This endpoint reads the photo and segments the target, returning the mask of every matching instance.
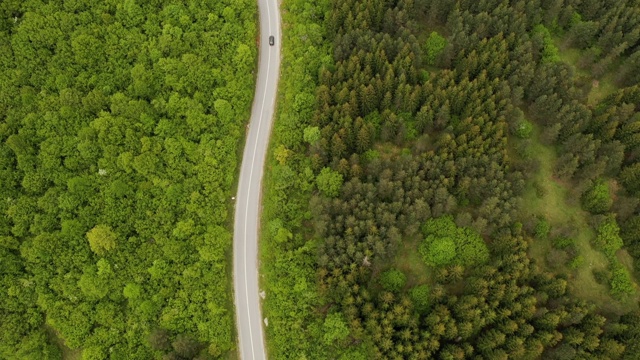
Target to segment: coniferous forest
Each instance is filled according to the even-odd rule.
[[[638,359],[640,328],[639,293],[640,229],[640,7],[639,1],[553,0],[518,1],[426,0],[339,0],[308,2],[284,1],[283,75],[267,180],[261,261],[266,289],[267,342],[270,358],[284,359]]]
[[[0,231],[0,359],[205,359],[225,357],[236,347],[228,254],[231,248],[232,187],[236,178],[238,154],[254,91],[257,29],[257,3],[252,0],[180,1],[0,0]]]

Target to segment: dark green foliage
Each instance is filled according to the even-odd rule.
[[[555,174],[571,186],[618,174],[621,166],[630,167],[638,156],[634,111],[639,95],[631,88],[611,95],[597,104],[586,104],[585,92],[575,89],[574,67],[562,63],[550,32],[560,35],[584,22],[593,22],[598,30],[588,41],[584,64],[605,71],[615,63],[612,48],[627,43],[633,49],[638,40],[616,29],[619,23],[627,30],[636,27],[628,5],[589,1],[542,2],[410,1],[335,0],[315,6],[290,2],[290,52],[285,59],[293,75],[287,76],[282,113],[276,122],[274,150],[281,144],[292,151],[285,168],[273,167],[269,219],[280,219],[293,236],[289,242],[266,241],[271,296],[266,299],[269,315],[283,327],[304,334],[293,342],[284,330],[268,327],[275,358],[348,359],[350,355],[373,359],[433,358],[544,359],[571,357],[589,359],[620,358],[626,347],[608,328],[616,322],[597,314],[595,307],[574,298],[568,290],[574,278],[545,272],[541,265],[529,262],[526,238],[535,234],[547,238],[551,229],[547,221],[515,232],[513,223],[520,220],[517,198],[535,169],[536,153],[527,153],[526,140],[520,149],[510,143],[509,132],[515,135],[521,118],[537,123],[547,144],[556,146],[560,157]],[[428,286],[395,292],[381,291],[372,277],[379,268],[399,267],[398,251],[407,252],[422,223],[449,215],[464,227],[492,248],[483,263],[465,267],[457,264],[437,267]],[[324,319],[316,314],[326,313],[328,303],[331,311],[341,313],[350,332],[344,350],[324,345]],[[342,186],[333,198],[312,195],[313,174],[327,168],[343,177]],[[433,241],[433,262],[444,263],[460,258],[459,236],[444,235],[445,241]],[[298,93],[315,91],[315,108],[301,115],[290,105]],[[420,40],[429,35],[418,32],[424,28],[450,34],[444,43],[433,34],[429,39],[443,48],[434,59]],[[580,266],[574,245],[561,245],[562,260]],[[307,30],[325,22],[320,37],[312,37]],[[426,63],[442,68],[428,75]],[[530,159],[511,158],[513,150]],[[302,226],[308,218],[314,229]],[[322,37],[327,40],[323,46],[315,40]]]
[[[603,213],[608,211],[611,207],[613,203],[613,199],[611,198],[610,189],[607,183],[600,179],[595,182],[593,186],[585,192],[582,196],[582,205],[584,209],[592,213],[597,214]]]
[[[403,289],[406,283],[406,277],[404,273],[396,269],[391,269],[384,272],[380,275],[380,283],[385,290],[396,293]]]

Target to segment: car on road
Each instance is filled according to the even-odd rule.
[[[269,36],[269,42],[270,46],[273,46],[275,42],[275,40],[274,36]]]

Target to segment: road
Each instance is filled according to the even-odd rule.
[[[258,75],[248,134],[243,155],[236,201],[233,245],[234,271],[234,293],[240,357],[243,360],[259,360],[266,359],[258,283],[258,233],[260,214],[261,186],[266,155],[272,123],[280,68],[280,18],[277,0],[258,0],[260,19],[260,43]],[[271,34],[275,37],[275,44],[270,47],[268,39]]]

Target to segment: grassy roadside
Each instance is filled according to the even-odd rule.
[[[266,297],[263,303],[263,316],[267,318],[266,339],[267,351],[271,359],[307,358],[319,359],[325,357],[318,352],[320,336],[315,309],[318,305],[318,292],[314,268],[315,256],[313,241],[309,239],[304,223],[309,217],[308,206],[314,179],[306,155],[306,147],[302,142],[302,136],[308,114],[314,110],[315,91],[318,71],[322,60],[327,58],[329,51],[322,36],[317,35],[322,31],[322,15],[326,12],[317,5],[291,0],[284,0],[281,4],[283,27],[281,78],[279,83],[278,100],[263,182],[263,207],[259,248],[261,289],[265,289]],[[274,150],[283,147],[288,150],[286,160],[276,160]],[[277,241],[274,236],[279,231],[289,234],[286,241]]]

